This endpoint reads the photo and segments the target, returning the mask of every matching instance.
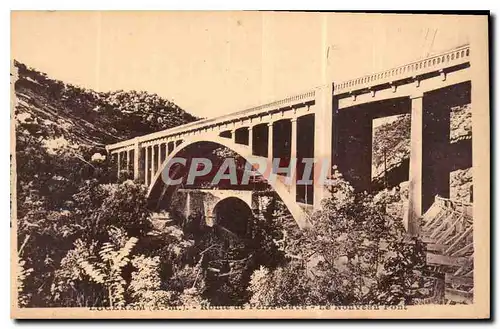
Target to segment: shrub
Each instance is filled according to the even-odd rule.
[[[251,303],[268,306],[273,305],[334,304],[339,305],[362,304],[410,304],[426,292],[422,290],[425,280],[423,276],[425,258],[423,244],[418,240],[408,240],[400,219],[393,217],[386,212],[386,204],[399,198],[398,193],[385,191],[381,194],[374,197],[366,194],[357,194],[337,171],[332,178],[331,193],[330,197],[322,201],[322,210],[315,212],[311,219],[314,225],[299,236],[295,236],[293,243],[285,243],[285,253],[292,256],[287,264],[273,270],[261,268],[253,273],[249,289],[252,294]]]

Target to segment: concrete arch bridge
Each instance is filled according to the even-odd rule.
[[[260,158],[272,163],[273,158],[290,159],[313,158],[327,163],[325,172],[321,173],[323,166],[315,166],[309,174],[304,167],[297,166],[297,173],[312,179],[312,185],[297,184],[297,177],[291,178],[293,183],[288,185],[279,179],[268,184],[283,201],[297,223],[302,228],[308,225],[304,204],[313,209],[321,208],[321,201],[327,194],[327,188],[316,178],[328,173],[334,163],[357,190],[371,190],[372,142],[373,123],[375,119],[401,114],[411,114],[410,150],[409,169],[407,175],[409,181],[408,232],[413,235],[419,234],[421,215],[433,204],[436,195],[447,198],[450,192],[450,171],[455,162],[465,163],[472,162],[472,147],[455,155],[450,145],[450,114],[453,107],[471,103],[471,90],[474,85],[471,73],[470,46],[464,45],[436,55],[344,81],[337,81],[280,99],[255,106],[220,117],[202,120],[106,146],[108,152],[115,157],[118,172],[131,171],[133,178],[148,186],[148,193],[153,209],[163,202],[168,206],[179,187],[165,185],[161,174],[170,160],[179,155],[191,158],[203,156],[200,152],[219,147],[227,148],[244,159]],[[463,161],[462,157],[468,157],[471,161]]]

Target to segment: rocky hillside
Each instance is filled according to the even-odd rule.
[[[411,119],[409,114],[399,115],[396,120],[390,122],[379,126],[374,129],[373,144],[373,153],[374,177],[383,174],[384,168],[384,152],[387,168],[392,168],[398,165],[405,159],[409,158],[410,150],[410,129]],[[456,143],[462,140],[470,139],[472,135],[472,114],[470,104],[465,105],[452,108],[450,112],[450,143]]]
[[[380,125],[373,129],[373,146],[372,177],[377,181],[383,181],[384,167],[386,166],[388,172],[408,172],[408,168],[401,166],[408,166],[408,161],[410,154],[410,133],[411,119],[409,114],[405,114],[397,117],[396,119]],[[471,104],[464,104],[466,105],[450,108],[450,144],[455,146],[455,152],[472,139],[472,115]],[[472,182],[472,168],[458,168],[450,173],[450,197],[457,200],[469,201],[470,189]],[[405,170],[398,171],[401,168]]]
[[[172,102],[157,95],[145,92],[129,91],[98,92],[69,84],[53,79],[42,73],[15,60],[14,65],[17,70],[17,80],[15,84],[17,102],[15,111],[16,123],[29,126],[30,132],[42,138],[59,139],[72,144],[101,147],[106,144],[173,127],[197,120],[194,116],[188,113]]]

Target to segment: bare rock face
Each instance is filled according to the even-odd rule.
[[[372,173],[373,181],[378,182],[384,182],[384,174],[386,173],[389,178],[407,171],[405,164],[407,165],[410,154],[410,130],[411,120],[410,115],[400,115],[394,118],[388,117],[385,122],[374,125],[373,134],[373,154]],[[464,155],[468,153],[464,149],[472,137],[472,111],[471,104],[465,104],[463,105],[450,108],[450,149],[453,155],[457,155],[464,161]],[[463,164],[458,168],[461,168],[450,173],[450,198],[467,202],[471,202],[472,176],[472,169]]]
[[[472,176],[472,168],[468,168],[461,170],[457,170],[450,173],[450,199],[466,202],[471,202]]]

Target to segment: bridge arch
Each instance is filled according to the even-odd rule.
[[[245,161],[249,162],[258,158],[266,159],[262,157],[254,156],[250,147],[246,145],[238,144],[234,143],[231,139],[213,136],[208,141],[206,136],[191,136],[182,141],[166,158],[161,165],[159,169],[155,174],[148,189],[147,198],[150,199],[157,198],[159,202],[164,196],[169,187],[165,185],[162,179],[162,173],[169,162],[183,151],[190,147],[197,145],[206,145],[207,143],[214,144],[218,146],[223,146],[241,156]],[[300,228],[305,228],[311,226],[303,209],[296,203],[295,197],[290,194],[286,185],[278,178],[273,180],[268,180],[268,183],[281,199]],[[256,169],[259,174],[265,174],[261,170]],[[178,185],[170,188],[176,189]]]
[[[224,227],[238,236],[246,236],[249,228],[249,221],[253,215],[251,207],[246,200],[236,196],[231,196],[220,200],[213,206],[212,214],[215,224]]]

